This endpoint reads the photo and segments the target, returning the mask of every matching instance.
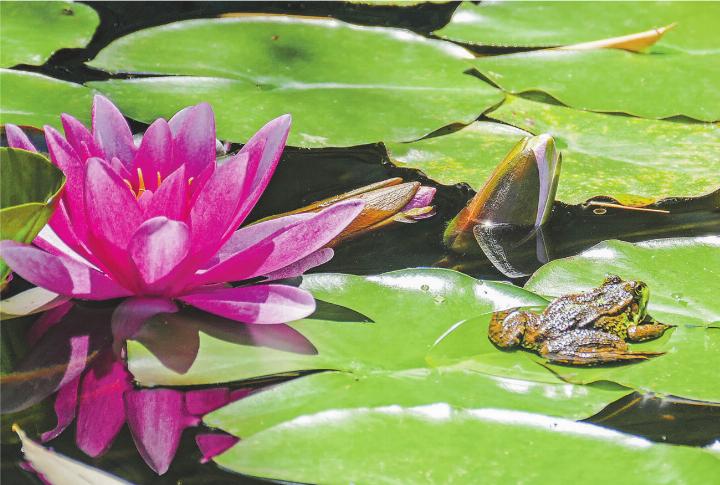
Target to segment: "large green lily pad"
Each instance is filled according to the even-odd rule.
[[[91,7],[77,3],[62,1],[41,1],[39,2],[3,2],[0,23],[0,67],[11,67],[19,64],[42,65],[57,49],[84,47],[91,39],[99,23],[99,17]]]
[[[581,203],[592,197],[601,195],[619,197],[631,195],[654,199],[673,197],[705,195],[720,187],[720,128],[714,124],[669,122],[586,112],[509,96],[507,102],[491,113],[490,117],[536,134],[549,133],[555,137],[563,156],[562,170],[557,195],[558,200],[572,204]],[[477,189],[485,180],[469,180]],[[461,172],[456,178],[466,176]]]
[[[270,479],[309,483],[333,483],[339,481],[351,483],[572,483],[581,475],[586,483],[649,483],[709,483],[720,471],[720,458],[711,451],[680,446],[654,445],[644,440],[595,426],[536,414],[492,408],[458,409],[443,402],[428,406],[406,407],[399,405],[333,410],[302,416],[275,426],[242,440],[227,452],[214,459],[222,466],[241,473]]]
[[[399,165],[420,169],[435,181],[448,185],[465,182],[478,190],[500,162],[515,144],[525,136],[532,136],[528,132],[504,124],[482,121],[478,121],[450,134],[423,139],[409,143],[388,143],[387,147],[392,160]]]
[[[0,240],[9,239],[30,244],[54,212],[54,203],[65,182],[64,174],[46,158],[39,154],[18,149],[0,148],[0,221]],[[0,260],[0,283],[10,271],[4,261]]]
[[[442,269],[413,269],[392,272],[373,277],[333,274],[306,275],[302,285],[324,304],[353,310],[348,318],[324,311],[288,326],[307,340],[317,353],[288,351],[275,344],[279,340],[292,338],[292,333],[282,334],[279,326],[232,326],[238,333],[234,335],[219,332],[222,322],[207,319],[205,324],[202,315],[193,315],[194,321],[178,323],[173,316],[148,324],[144,331],[147,335],[140,338],[152,349],[154,342],[164,342],[164,335],[173,335],[180,340],[183,331],[193,340],[200,330],[199,351],[186,373],[175,372],[162,363],[163,354],[155,355],[146,346],[134,341],[128,342],[128,366],[141,385],[186,385],[219,383],[315,369],[328,369],[348,371],[402,370],[424,367],[426,354],[440,336],[455,323],[468,317],[499,309],[546,303],[544,299],[510,284],[477,280],[461,273]],[[166,320],[176,324],[167,326]]]
[[[659,239],[634,244],[620,241],[605,241],[575,256],[550,262],[535,272],[524,288],[539,294],[555,297],[568,293],[585,290],[598,286],[607,274],[616,274],[625,279],[640,280],[648,284],[650,291],[649,312],[658,319],[676,325],[709,325],[720,326],[720,301],[717,297],[720,278],[720,236]]]
[[[462,365],[432,369],[424,368],[363,373],[327,372],[314,374],[263,390],[204,417],[205,424],[223,429],[231,434],[245,438],[279,424],[302,416],[335,409],[356,409],[379,406],[413,406],[446,403],[461,408],[491,407],[535,412],[575,419],[581,419],[595,414],[607,404],[627,394],[627,389],[592,386],[579,386],[563,383],[541,383],[484,375]]]
[[[650,289],[649,313],[659,320],[677,326],[660,339],[633,346],[645,350],[666,352],[666,354],[639,364],[616,367],[581,368],[566,366],[549,366],[558,375],[569,382],[583,383],[607,380],[638,389],[702,400],[720,402],[720,381],[715,377],[720,364],[720,307],[717,298],[717,281],[720,276],[720,238],[715,237],[656,240],[633,244],[617,241],[604,242],[576,256],[551,262],[539,269],[527,283],[526,288],[543,294],[556,296],[597,286],[608,272],[625,278],[645,281]]]
[[[715,80],[720,78],[720,52],[696,54],[654,50],[646,54],[633,53],[615,49],[597,49],[593,50],[545,50],[479,58],[475,62],[477,69],[505,91],[516,94],[535,91],[545,92],[568,106],[585,110],[605,112],[620,112],[647,118],[659,119],[682,115],[702,121],[720,120],[720,93],[717,89]]]
[[[338,21],[284,16],[251,16],[237,18],[184,21],[141,31],[113,41],[89,65],[111,72],[158,74],[173,76],[88,83],[109,96],[128,116],[148,122],[159,116],[167,117],[189,104],[205,101],[213,104],[220,138],[244,142],[269,119],[290,112],[295,119],[288,144],[308,147],[353,145],[381,141],[411,141],[451,123],[469,123],[503,98],[498,90],[464,72],[470,68],[471,55],[462,48],[446,42],[428,39],[404,30],[374,27],[361,27]]]
[[[5,69],[0,69],[0,123],[9,123],[40,127],[47,124],[61,129],[60,114],[65,113],[71,114],[89,126],[93,94],[92,90],[80,85],[59,80],[38,74]]]
[[[658,45],[669,49],[690,52],[720,50],[720,42],[717,35],[717,24],[720,17],[720,5],[706,2],[534,2],[492,1],[477,5],[465,2],[456,10],[449,24],[435,33],[439,36],[457,41],[475,44],[523,47],[550,47],[574,44],[637,33],[664,26],[677,22],[677,26],[663,37]],[[590,27],[587,19],[593,19]]]

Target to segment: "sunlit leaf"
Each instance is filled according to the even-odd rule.
[[[443,402],[433,405],[412,407],[392,406],[331,410],[290,420],[242,440],[227,452],[214,459],[222,466],[241,473],[277,480],[287,480],[308,483],[331,483],[339,480],[355,483],[520,483],[571,483],[581,476],[590,482],[621,482],[657,484],[659,477],[670,477],[690,483],[706,483],[720,471],[720,460],[715,453],[703,449],[649,443],[644,440],[596,426],[530,413],[492,408],[458,409]]]
[[[101,51],[89,65],[111,72],[149,73],[173,76],[88,83],[112,98],[125,114],[143,121],[150,121],[159,116],[167,117],[186,105],[206,101],[213,104],[220,138],[243,142],[268,119],[289,112],[295,117],[288,144],[299,146],[345,146],[378,141],[412,141],[453,122],[468,123],[502,99],[501,92],[465,72],[470,66],[471,55],[459,46],[422,37],[404,30],[350,25],[339,21],[283,16],[244,16],[239,18],[196,20],[176,23],[137,32],[117,40]]]
[[[93,91],[83,86],[55,79],[34,73],[4,69],[0,69],[0,123],[11,123],[19,125],[27,125],[39,127],[48,124],[57,128],[61,128],[60,114],[65,113],[71,114],[88,126],[90,122],[90,111],[92,103]]]
[[[594,196],[602,195],[622,198],[626,194],[654,199],[698,196],[712,192],[720,186],[720,128],[713,124],[691,124],[650,120],[585,112],[510,96],[508,101],[491,113],[490,117],[530,131],[535,134],[548,133],[554,137],[563,155],[563,165],[556,198],[570,204],[581,203]]]
[[[90,41],[99,22],[99,17],[93,9],[83,4],[66,1],[42,1],[40,2],[3,2],[0,20],[0,67],[11,67],[18,64],[41,65],[58,49],[84,47]]]

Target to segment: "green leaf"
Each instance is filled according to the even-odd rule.
[[[336,409],[356,409],[380,406],[413,406],[446,403],[456,407],[469,409],[483,407],[500,408],[542,413],[576,419],[581,419],[596,413],[608,403],[620,398],[629,391],[622,388],[603,388],[595,386],[575,386],[564,383],[540,383],[482,375],[464,365],[432,369],[422,368],[397,371],[382,371],[365,374],[355,374],[340,372],[326,372],[314,374],[263,390],[216,411],[204,418],[206,424],[244,438],[298,417]]]
[[[566,105],[583,110],[606,112],[620,112],[642,117],[658,119],[682,115],[702,121],[714,121],[720,119],[720,94],[714,81],[720,77],[720,52],[694,54],[666,51],[656,49],[649,53],[641,54],[614,49],[580,50],[545,50],[479,58],[475,62],[477,69],[489,79],[506,91],[515,94],[536,91],[545,92]]]
[[[720,49],[720,42],[717,35],[717,24],[720,13],[720,5],[713,3],[683,2],[523,2],[496,1],[482,3],[478,5],[465,2],[456,10],[449,24],[435,33],[441,37],[456,41],[473,44],[524,47],[550,47],[580,43],[636,33],[668,25],[677,21],[677,26],[663,37],[658,45],[671,49],[689,52],[715,50]]]
[[[548,365],[557,375],[570,382],[584,383],[608,380],[636,389],[700,400],[720,402],[720,382],[716,376],[720,363],[720,306],[717,297],[717,282],[720,277],[720,238],[715,237],[654,240],[636,244],[617,241],[604,242],[576,256],[554,261],[544,266],[533,275],[525,287],[537,292],[553,296],[585,290],[598,285],[607,273],[617,274],[623,278],[641,280],[647,283],[650,289],[649,313],[660,321],[678,326],[659,339],[631,346],[637,349],[666,352],[666,354],[641,363],[624,366],[588,368]]]
[[[659,121],[585,112],[510,96],[507,101],[488,116],[536,134],[549,133],[554,136],[563,156],[562,170],[557,195],[558,199],[570,204],[581,203],[592,197],[602,195],[616,197],[631,195],[655,199],[670,197],[690,197],[711,193],[720,185],[720,127],[710,124]],[[474,186],[482,181],[470,181]]]
[[[48,124],[57,128],[61,128],[60,114],[65,113],[71,114],[89,126],[92,101],[94,92],[84,86],[55,79],[38,74],[4,69],[0,69],[0,123],[9,123],[41,127]]]
[[[592,425],[523,412],[486,408],[463,410],[439,403],[430,406],[405,407],[397,405],[356,409],[330,410],[300,417],[273,427],[242,440],[227,452],[215,458],[218,464],[237,472],[270,479],[310,483],[334,483],[339,481],[353,483],[573,483],[580,475],[589,483],[638,483],[657,484],[659,480],[707,483],[720,471],[720,460],[716,453],[701,449],[667,445],[654,445],[644,440]]]
[[[605,241],[575,256],[553,261],[538,269],[524,287],[536,293],[554,297],[569,293],[587,290],[598,286],[607,274],[615,274],[625,279],[640,280],[648,284],[650,291],[649,313],[659,320],[676,325],[703,325],[714,324],[720,327],[720,301],[717,297],[717,283],[720,279],[720,236],[659,239],[634,244],[620,241]]]
[[[516,143],[526,136],[532,136],[528,132],[504,124],[482,121],[478,121],[450,134],[423,139],[409,143],[388,143],[387,147],[393,161],[399,165],[419,169],[437,182],[448,185],[467,182],[476,190],[481,188],[492,172]]]
[[[148,123],[158,116],[169,117],[184,106],[202,101],[211,102],[215,112],[219,137],[235,141],[245,141],[269,119],[290,112],[295,119],[288,144],[308,147],[353,145],[381,141],[411,141],[451,123],[467,124],[503,98],[500,92],[463,71],[470,69],[472,56],[460,47],[440,41],[428,39],[404,30],[375,27],[361,27],[337,21],[285,16],[246,16],[232,19],[208,19],[180,22],[140,31],[116,40],[100,52],[90,65],[111,72],[171,75],[163,77],[87,83],[112,98],[127,115]]]
[[[426,354],[438,337],[459,320],[498,309],[546,303],[543,299],[510,284],[477,280],[464,274],[442,269],[410,269],[369,277],[334,274],[305,275],[302,287],[312,292],[316,299],[351,310],[366,317],[365,321],[343,321],[330,314],[324,320],[321,312],[289,325],[311,343],[317,351],[316,355],[282,350],[265,342],[282,338],[278,330],[261,326],[251,326],[251,337],[237,336],[233,338],[219,332],[217,322],[203,324],[200,315],[175,327],[166,324],[174,319],[172,315],[146,325],[144,341],[150,345],[161,342],[171,334],[179,338],[182,327],[190,341],[200,329],[199,351],[190,368],[184,373],[174,372],[144,346],[134,341],[128,342],[128,364],[137,381],[144,385],[185,385],[218,383],[308,370],[325,369],[353,371],[398,370],[424,367]]]
[[[0,218],[3,222],[0,226],[0,240],[9,239],[30,244],[50,218],[54,209],[54,204],[64,184],[65,178],[61,171],[42,155],[18,149],[0,148]],[[0,259],[0,280],[4,280],[9,272],[7,265]]]
[[[42,2],[3,2],[0,20],[0,67],[11,67],[19,64],[42,65],[56,50],[64,48],[84,48],[90,41],[99,23],[99,17],[93,9],[83,4],[61,1]]]

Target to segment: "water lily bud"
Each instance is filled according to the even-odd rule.
[[[485,184],[467,205],[449,224],[444,235],[444,240],[447,247],[456,252],[467,252],[475,248],[476,244],[472,230],[476,225],[484,222],[538,227],[545,223],[549,217],[554,200],[561,166],[561,155],[557,150],[553,137],[547,133],[532,137],[527,137],[516,144],[497,167]]]

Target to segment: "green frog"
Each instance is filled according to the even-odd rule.
[[[614,275],[609,275],[599,287],[585,292],[562,296],[554,300],[539,314],[515,309],[496,313],[490,321],[488,338],[499,348],[508,349],[518,346],[536,351],[551,362],[556,363],[585,366],[616,362],[640,361],[662,354],[662,352],[630,351],[626,341],[639,342],[660,337],[671,326],[655,321],[647,312],[649,289],[643,281],[625,281]]]

